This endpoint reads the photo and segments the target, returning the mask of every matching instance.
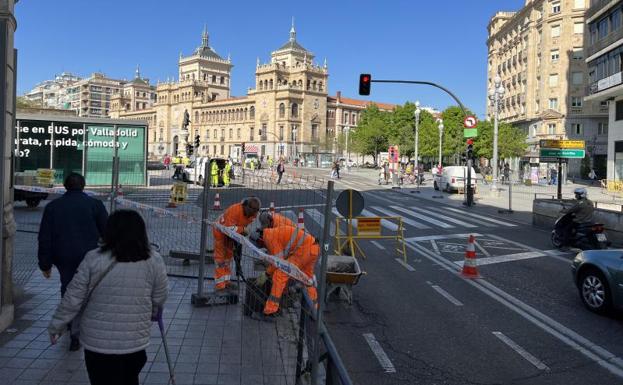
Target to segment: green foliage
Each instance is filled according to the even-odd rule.
[[[16,101],[16,107],[19,108],[40,108],[42,107],[41,103],[38,103],[34,101],[32,101],[23,96],[17,96]]]

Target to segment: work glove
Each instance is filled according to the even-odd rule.
[[[266,282],[268,278],[267,274],[264,272],[257,277],[256,282],[257,286],[263,286]]]

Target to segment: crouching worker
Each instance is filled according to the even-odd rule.
[[[218,294],[237,291],[237,287],[231,284],[231,262],[233,257],[234,241],[215,227],[213,228],[214,244],[215,276],[215,282],[216,290]],[[223,226],[229,227],[234,231],[240,234],[245,234],[245,227],[249,225],[256,217],[261,207],[261,203],[258,197],[250,197],[244,199],[241,203],[237,203],[228,207],[218,219],[218,223]]]
[[[258,221],[255,221],[248,226],[246,230],[249,235],[249,238],[257,243],[263,247],[261,236],[263,229],[280,227],[283,226],[288,226],[297,227],[295,222],[291,220],[285,216],[277,213],[272,213],[268,211],[264,211],[259,214]]]
[[[320,252],[320,248],[315,238],[302,230],[290,225],[269,228],[264,228],[262,239],[269,254],[282,258],[296,266],[309,277],[313,277],[314,273],[314,268]],[[264,315],[271,316],[278,312],[280,300],[289,278],[287,274],[271,265],[263,275],[258,278],[258,282],[265,280],[267,276],[272,276],[272,286],[271,291],[264,308]],[[308,286],[307,291],[310,298],[315,306],[317,303],[317,292],[315,286]]]

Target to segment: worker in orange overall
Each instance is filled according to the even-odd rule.
[[[291,225],[269,228],[264,228],[262,236],[264,244],[269,254],[282,258],[296,266],[309,277],[313,277],[315,265],[320,252],[320,248],[315,238],[307,233],[303,230]],[[271,265],[267,270],[263,277],[259,277],[259,281],[265,280],[267,275],[272,276],[272,286],[270,295],[266,302],[264,309],[264,315],[268,316],[275,315],[279,309],[280,300],[289,278],[287,274]],[[317,303],[317,292],[315,286],[307,286],[308,294],[315,306]]]
[[[215,275],[215,284],[217,292],[222,292],[226,290],[237,292],[237,287],[230,282],[231,276],[231,262],[233,257],[234,241],[229,238],[215,227],[213,227],[214,245]],[[228,207],[218,219],[218,223],[223,226],[229,227],[237,233],[245,235],[245,227],[251,223],[257,215],[261,207],[261,201],[256,197],[250,197],[244,199],[241,203],[237,203]]]
[[[281,214],[267,211],[262,211],[259,215],[257,220],[252,223],[247,227],[246,232],[251,240],[255,241],[260,246],[262,246],[261,239],[261,234],[263,229],[267,228],[271,228],[278,227],[286,225],[290,226],[297,227],[296,223],[285,216]]]

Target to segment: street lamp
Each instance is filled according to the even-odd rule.
[[[346,134],[345,140],[346,138],[346,167],[348,172],[350,170],[349,163],[349,157],[350,159],[349,152],[349,147],[348,149],[349,141],[349,136],[350,126],[346,125],[343,127]]]
[[[414,112],[415,120],[415,132],[414,155],[414,175],[416,175],[416,179],[419,187],[419,175],[417,175],[418,169],[418,159],[419,137],[419,125],[420,115],[421,111],[419,107],[420,104],[418,100],[415,103],[416,108]]]
[[[444,126],[442,118],[438,118],[437,120],[439,132],[439,161],[438,170],[441,170],[442,166],[442,141]]]
[[[296,155],[296,136],[297,128],[292,128],[293,142],[293,152],[294,158],[298,157]]]
[[[494,79],[494,88],[489,90],[489,98],[492,103],[494,110],[494,126],[493,149],[493,176],[491,190],[493,191],[497,191],[498,169],[498,130],[499,108],[499,104],[502,100],[504,96],[505,90],[502,84],[500,76],[496,75]]]

